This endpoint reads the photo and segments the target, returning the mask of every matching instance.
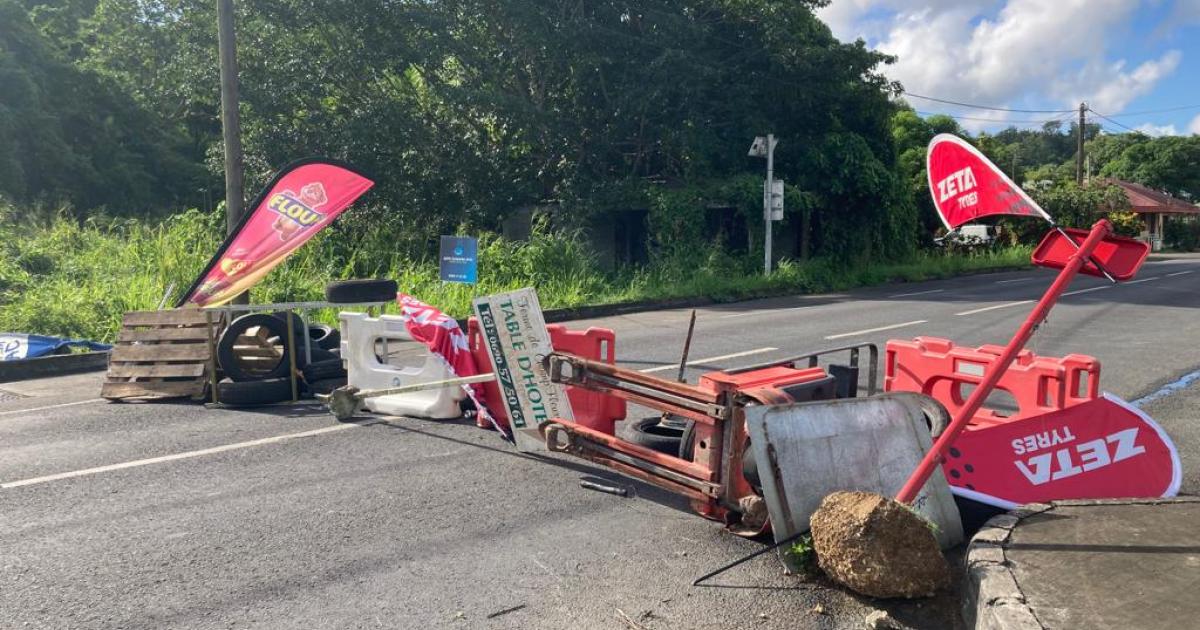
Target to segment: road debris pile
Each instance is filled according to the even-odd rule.
[[[859,593],[878,598],[906,598],[927,597],[950,584],[949,566],[942,555],[929,523],[908,507],[881,495],[864,492],[835,492],[826,497],[811,518],[811,534],[819,565],[833,580]]]

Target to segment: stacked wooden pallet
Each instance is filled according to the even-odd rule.
[[[101,397],[113,400],[179,398],[183,397],[202,398],[213,368],[213,347],[217,317],[200,309],[178,309],[158,311],[135,311],[124,314],[122,329],[111,355],[106,379],[102,387]]]

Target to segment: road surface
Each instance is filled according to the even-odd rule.
[[[375,418],[342,425],[315,408],[256,411],[208,410],[193,404],[109,404],[97,400],[98,374],[0,385],[0,628],[852,628],[877,605],[913,627],[951,627],[955,622],[953,593],[926,603],[886,604],[860,599],[825,584],[783,575],[776,560],[767,555],[717,578],[715,587],[691,588],[691,579],[760,547],[691,514],[673,497],[577,460],[516,455],[494,435],[468,423]],[[1004,343],[1050,280],[1050,271],[1033,270],[873,288],[832,295],[776,298],[699,309],[689,376],[835,345],[932,334],[965,344]],[[1114,287],[1093,278],[1078,279],[1030,347],[1041,354],[1087,353],[1103,361],[1102,388],[1134,401],[1200,368],[1200,257],[1182,256],[1150,261],[1136,282]],[[618,360],[626,366],[672,376],[690,310],[664,310],[577,322],[616,329]],[[1166,395],[1149,405],[1182,448],[1186,492],[1196,492],[1200,465],[1200,431],[1191,408]],[[581,477],[619,483],[634,491],[629,499],[581,490]]]

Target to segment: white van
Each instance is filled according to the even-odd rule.
[[[995,240],[997,233],[997,226],[977,224],[964,225],[940,238],[935,240],[940,246],[953,243],[974,246],[989,245]]]

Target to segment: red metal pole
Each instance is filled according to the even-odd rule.
[[[1012,338],[1002,354],[972,393],[966,402],[911,475],[895,499],[903,503],[911,503],[936,469],[946,451],[959,435],[993,390],[1016,356],[1020,352],[1070,283],[1101,241],[1111,233],[1111,224],[1104,218],[1093,225],[1090,232]]]

